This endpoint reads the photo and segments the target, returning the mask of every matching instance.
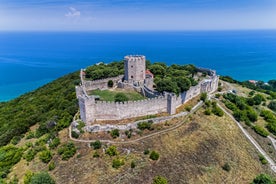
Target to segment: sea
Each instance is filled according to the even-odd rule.
[[[164,62],[169,65],[174,64],[193,64],[197,66],[215,69],[219,75],[228,75],[240,81],[249,80],[261,80],[266,82],[271,79],[276,79],[276,30],[262,30],[246,31],[166,31],[114,32],[8,32],[0,32],[0,102],[13,99],[27,92],[34,90],[47,83],[70,72],[73,72],[90,65],[100,62],[108,63],[114,61],[119,61],[123,59],[125,55],[145,55],[147,59],[153,62]]]

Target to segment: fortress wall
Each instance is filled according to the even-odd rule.
[[[103,89],[108,89],[108,88],[107,84],[109,80],[112,80],[115,86],[117,82],[123,79],[123,75],[120,75],[120,76],[109,78],[99,80],[89,81],[85,81],[84,79],[83,84],[84,85],[87,91],[98,89],[105,90]]]
[[[109,102],[96,102],[94,108],[94,119],[103,120],[109,120],[124,119],[134,117],[143,116],[153,114],[157,114],[163,112],[167,112],[167,98],[162,96],[162,97],[137,101],[121,103]]]

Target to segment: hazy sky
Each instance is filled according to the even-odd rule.
[[[140,0],[138,1],[132,0],[64,0],[0,0],[0,30],[66,30],[70,31],[111,30],[186,30],[247,29],[276,29],[276,0],[174,0],[161,0],[157,1],[151,0]]]

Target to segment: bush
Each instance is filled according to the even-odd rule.
[[[259,160],[260,160],[263,165],[264,163],[264,165],[268,163],[268,162],[263,155],[259,155]]]
[[[133,160],[131,163],[131,168],[135,168],[136,166],[135,162]]]
[[[166,178],[161,176],[155,176],[153,180],[152,184],[168,184],[168,182]]]
[[[52,159],[52,154],[50,150],[45,150],[39,153],[39,158],[42,162],[47,163]]]
[[[154,121],[144,121],[146,122],[141,122],[137,124],[137,128],[141,130],[146,130],[144,129],[153,130],[152,126],[153,122]]]
[[[123,93],[119,92],[121,93],[117,93],[114,98],[115,100],[115,102],[121,102],[128,101],[129,100],[127,96]]]
[[[149,158],[153,160],[158,160],[159,158],[159,153],[155,152],[157,151],[152,151]]]
[[[207,99],[207,93],[205,92],[206,93],[201,93],[200,97],[200,101],[201,99],[204,103]]]
[[[261,174],[259,175],[253,180],[252,184],[274,184],[274,182],[270,176],[265,174]]]
[[[131,138],[133,130],[131,128],[130,130],[126,130],[125,133],[125,135],[129,138]]]
[[[258,125],[257,125],[253,127],[254,131],[258,134],[264,137],[267,137],[269,134],[269,132],[267,131],[262,127]]]
[[[27,160],[26,161],[30,162],[31,161],[33,160],[37,152],[33,149],[29,149],[25,154],[24,152],[23,158]]]
[[[258,114],[252,109],[248,110],[246,112],[248,119],[252,122],[253,122],[257,121],[258,117]]]
[[[108,156],[113,156],[118,155],[117,147],[115,146],[111,146],[107,148],[109,149],[106,150],[106,154],[110,155]]]
[[[124,160],[119,158],[115,158],[117,159],[113,159],[112,163],[112,167],[116,169],[117,169],[121,166],[124,165]]]
[[[49,144],[50,149],[53,149],[57,147],[60,143],[60,139],[58,138],[54,138]]]
[[[228,172],[232,169],[231,168],[229,164],[230,163],[225,163],[222,167],[222,169]]]
[[[90,146],[94,148],[92,149],[96,149],[94,150],[99,149],[100,149],[102,145],[102,144],[98,139],[97,141],[90,143]]]
[[[55,169],[55,167],[56,167],[54,162],[53,161],[49,163],[48,170],[51,171]]]
[[[224,114],[223,110],[218,107],[219,106],[215,106],[212,108],[212,112],[216,115],[220,117],[222,117]]]
[[[120,136],[120,133],[118,129],[113,129],[113,131],[112,129],[110,133],[112,137],[112,138],[116,138]]]
[[[58,154],[62,156],[62,160],[67,160],[72,157],[73,157],[76,152],[76,150],[77,150],[75,146],[72,142],[68,142],[70,143],[64,144],[58,149]]]
[[[211,115],[211,113],[212,113],[210,109],[206,109],[204,112],[205,115]]]
[[[150,153],[149,149],[145,149],[147,150],[144,150],[144,154],[146,155]]]
[[[29,183],[26,184],[55,184],[55,182],[47,172],[39,172],[41,173],[37,173],[32,176]]]
[[[11,169],[15,164],[21,160],[21,155],[22,157],[23,150],[19,148],[17,148],[11,145],[6,145],[8,146],[1,147],[0,150],[0,178],[5,178],[10,171],[10,167]]]
[[[187,106],[186,108],[185,106],[185,110],[189,112],[191,111],[192,107],[191,106]]]
[[[10,143],[11,141],[11,144],[15,145],[18,144],[21,139],[21,137],[19,136],[15,136],[11,139]]]
[[[115,83],[111,80],[109,80],[107,85],[108,85],[109,88],[112,88],[114,84]]]
[[[93,155],[94,158],[96,158],[100,157],[100,153],[99,155],[98,151],[95,151]]]
[[[71,131],[71,133],[72,137],[78,139],[79,138],[79,134],[77,132],[73,131]]]
[[[276,111],[276,101],[273,101],[269,103],[268,108],[269,108],[274,111]]]

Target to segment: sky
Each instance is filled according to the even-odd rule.
[[[271,29],[276,29],[276,0],[174,0],[158,0],[160,1],[151,0],[77,0],[0,0],[0,31],[97,31],[124,30],[128,31],[153,30],[226,30]]]

